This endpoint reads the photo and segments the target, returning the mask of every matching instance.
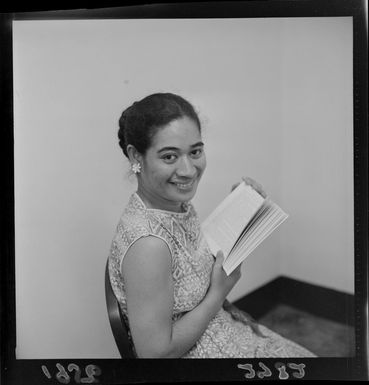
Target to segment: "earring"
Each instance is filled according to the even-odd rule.
[[[131,168],[133,172],[133,173],[137,174],[140,173],[141,169],[141,164],[139,163],[133,163],[131,166]]]

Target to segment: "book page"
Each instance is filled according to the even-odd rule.
[[[269,200],[268,200],[262,210],[260,210],[241,237],[233,249],[228,259],[224,263],[224,269],[228,275],[263,241],[285,220],[288,216],[279,206]]]
[[[265,199],[262,205],[251,220],[243,230],[240,236],[237,240],[235,244],[233,246],[230,252],[230,254],[234,252],[240,242],[245,242],[244,239],[246,233],[250,233],[257,224],[258,223],[267,215],[270,209],[270,201],[269,199]],[[250,235],[247,236],[250,237]]]
[[[202,225],[203,232],[208,242],[211,252],[215,255],[220,248],[222,250],[226,259],[229,253],[244,229],[249,222],[262,205],[265,199],[250,186],[243,182],[238,186],[228,195],[205,220]]]

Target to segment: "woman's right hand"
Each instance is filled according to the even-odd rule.
[[[218,299],[223,303],[228,294],[241,277],[241,263],[228,277],[222,266],[224,260],[224,256],[222,251],[218,251],[213,266],[209,291],[209,294],[214,296]]]

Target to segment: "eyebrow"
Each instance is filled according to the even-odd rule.
[[[166,151],[171,151],[169,150],[175,151],[179,151],[180,149],[176,147],[172,146],[166,146],[168,147],[164,147],[157,151],[157,153],[160,153]],[[190,148],[194,148],[197,147],[204,146],[204,143],[200,141],[190,146]]]

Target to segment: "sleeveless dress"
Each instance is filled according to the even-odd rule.
[[[172,258],[172,276],[174,287],[174,302],[172,320],[174,324],[182,315],[196,307],[205,296],[209,286],[214,259],[202,234],[198,217],[192,204],[188,203],[183,204],[184,211],[179,213],[157,209],[147,208],[137,193],[133,193],[119,221],[111,246],[109,257],[109,274],[113,290],[118,300],[127,325],[131,345],[134,351],[132,339],[129,329],[124,281],[121,272],[121,264],[124,256],[130,246],[141,237],[152,236],[159,237],[168,245]],[[182,358],[248,358],[271,357],[314,357],[314,354],[297,344],[275,333],[262,325],[257,325],[262,335],[255,332],[246,317],[240,317],[241,321],[234,318],[231,312],[221,308],[209,324],[202,336]]]

